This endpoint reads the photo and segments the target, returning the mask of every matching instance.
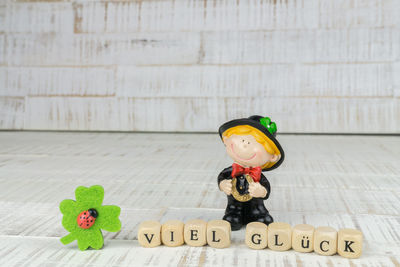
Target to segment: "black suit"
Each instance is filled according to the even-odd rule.
[[[259,182],[267,191],[267,195],[263,198],[254,198],[254,197],[247,201],[243,202],[236,200],[232,194],[228,196],[228,203],[226,208],[225,215],[222,219],[229,221],[231,225],[232,230],[237,230],[241,228],[241,226],[246,224],[250,222],[257,221],[267,224],[273,222],[273,218],[269,214],[268,210],[264,206],[263,200],[268,199],[270,192],[270,186],[269,182],[265,176],[262,173]],[[244,175],[236,176],[237,181],[236,185],[236,189],[240,195],[248,194],[248,190],[249,184]],[[222,180],[232,180],[231,174],[232,172],[232,166],[226,168],[219,174],[218,179],[218,186]]]

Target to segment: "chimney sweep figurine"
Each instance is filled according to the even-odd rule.
[[[264,205],[263,201],[269,197],[270,191],[270,186],[269,182],[262,172],[271,170],[276,168],[284,161],[284,151],[275,137],[277,130],[276,124],[269,119],[271,118],[254,115],[248,118],[237,119],[224,123],[219,129],[220,136],[226,148],[227,154],[233,159],[234,163],[230,166],[226,168],[219,174],[218,179],[219,189],[227,195],[228,202],[223,219],[231,223],[231,230],[239,230],[242,226],[255,221],[264,223],[267,225],[273,222],[273,219]]]

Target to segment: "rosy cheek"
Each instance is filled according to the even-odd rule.
[[[257,155],[258,156],[260,156],[262,154],[262,150],[261,152],[259,148],[255,148],[254,151]]]
[[[264,155],[263,151],[257,150],[256,153],[256,157],[254,157],[258,160],[264,160]]]

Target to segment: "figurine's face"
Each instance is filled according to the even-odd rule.
[[[226,147],[227,153],[235,162],[243,166],[248,167],[255,167],[262,166],[268,162],[275,162],[279,159],[278,155],[273,154],[269,154],[265,149],[263,145],[257,142],[255,138],[251,135],[236,135],[234,134],[229,137],[224,137],[223,141]]]

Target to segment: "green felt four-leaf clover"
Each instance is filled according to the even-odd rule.
[[[77,240],[79,249],[81,250],[85,250],[90,247],[94,249],[101,249],[103,246],[103,237],[101,229],[111,232],[118,232],[121,228],[121,223],[119,219],[120,211],[120,207],[112,205],[102,205],[104,194],[104,190],[102,186],[98,185],[96,185],[89,187],[79,186],[75,191],[76,201],[68,199],[64,200],[60,203],[60,210],[63,215],[62,224],[65,229],[71,233],[61,238],[61,242],[65,245]],[[90,209],[94,209],[97,211],[98,215],[93,224],[89,229],[83,229],[78,224],[77,219],[81,212],[89,210]]]

